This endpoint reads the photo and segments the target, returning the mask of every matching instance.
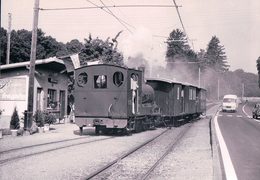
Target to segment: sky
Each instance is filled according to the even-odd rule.
[[[139,8],[141,7],[130,8],[119,7],[110,9],[116,17],[127,23],[123,26],[116,18],[100,9],[54,10],[41,10],[39,13],[39,22],[38,27],[42,29],[47,35],[50,35],[60,41],[65,43],[73,39],[78,39],[83,42],[90,32],[93,37],[98,37],[102,39],[113,38],[119,31],[123,30],[118,39],[118,47],[125,57],[131,56],[133,57],[141,54],[153,64],[163,64],[165,61],[166,43],[165,42],[171,31],[178,28],[183,30],[175,8],[173,7],[158,7],[154,8],[148,7]],[[230,70],[242,69],[247,72],[257,73],[256,65],[256,61],[260,54],[260,0],[198,0],[194,1],[188,0],[176,0],[187,35],[191,39],[190,44],[195,50],[206,49],[210,40],[214,35],[219,38],[220,44],[224,46]],[[34,0],[1,0],[1,27],[8,28],[8,13],[12,13],[12,29],[23,29],[32,30]],[[94,5],[89,2],[102,5],[101,1],[106,5],[139,5],[143,4],[162,5],[174,5],[173,0],[89,0],[40,0],[40,8],[44,9],[90,7]]]

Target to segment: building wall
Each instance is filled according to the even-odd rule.
[[[25,68],[23,69],[18,69],[1,72],[0,85],[0,110],[2,110],[2,114],[0,116],[0,129],[9,128],[12,114],[15,107],[17,107],[18,112],[20,119],[24,117],[23,113],[27,108],[28,97],[29,75],[29,70]],[[34,113],[38,108],[41,110],[47,110],[51,112],[56,113],[56,118],[64,118],[60,116],[60,109],[61,109],[59,101],[60,99],[60,92],[63,91],[64,93],[64,110],[66,116],[67,106],[67,95],[68,79],[66,73],[61,73],[50,70],[37,68],[35,73],[34,90]],[[57,102],[57,106],[54,108],[48,107],[48,92],[49,88],[56,91],[55,101]],[[37,96],[37,89],[41,89],[41,104],[42,105],[38,106],[38,102],[39,96]],[[21,126],[23,126],[23,122],[21,122]]]
[[[37,89],[41,88],[42,90],[42,105],[43,109],[40,110],[46,110],[51,111],[57,114],[57,116],[60,110],[61,110],[60,97],[60,92],[63,91],[65,97],[64,101],[65,113],[66,115],[67,101],[67,94],[68,82],[68,78],[66,74],[61,74],[53,71],[43,70],[39,70],[40,73],[36,75],[35,91],[34,102],[34,108],[36,111],[37,107]],[[52,109],[48,103],[48,90],[54,90],[56,93],[54,102],[56,102],[57,106],[53,108]]]
[[[0,95],[0,110],[2,110],[2,113],[0,117],[0,128],[9,128],[10,124],[10,120],[15,107],[17,108],[18,114],[21,119],[24,111],[27,107],[28,87],[28,76],[22,75],[23,76],[18,76],[7,78],[1,78]]]

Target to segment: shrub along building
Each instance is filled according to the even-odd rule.
[[[68,80],[68,66],[63,62],[65,61],[55,58],[51,58],[47,59],[41,60],[36,60],[35,64],[34,91],[34,106],[33,108],[34,114],[36,110],[47,111],[55,114],[56,118],[62,119],[65,117],[67,108]],[[30,61],[24,62],[4,65],[0,66],[0,110],[2,113],[0,116],[0,128],[9,128],[10,124],[10,120],[15,107],[16,107],[20,118],[24,116],[23,112],[27,109],[28,97],[29,69]]]

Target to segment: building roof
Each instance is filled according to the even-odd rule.
[[[74,70],[73,68],[73,66],[74,65],[70,65],[71,62],[68,62],[64,60],[59,59],[55,57],[50,57],[52,58],[37,60],[35,62],[35,68],[37,69],[38,67],[45,68],[50,70],[59,71],[64,71],[70,72]],[[30,63],[30,61],[27,61],[23,62],[16,63],[1,65],[0,67],[0,71],[4,72],[5,71],[12,71],[16,69],[26,68],[29,69]]]

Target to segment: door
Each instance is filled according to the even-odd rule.
[[[65,91],[62,91],[61,89],[59,96],[60,111],[60,119],[63,119],[65,115]]]
[[[41,88],[37,88],[37,92],[36,105],[36,109],[42,111],[43,109],[43,89]]]

